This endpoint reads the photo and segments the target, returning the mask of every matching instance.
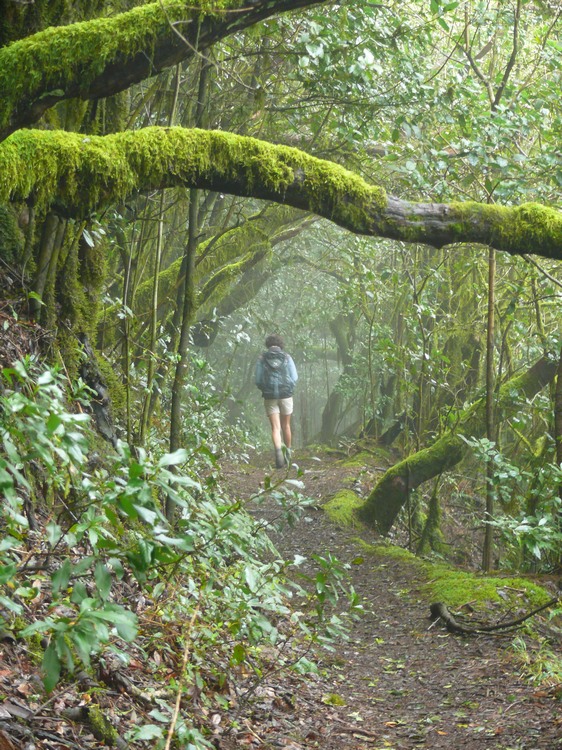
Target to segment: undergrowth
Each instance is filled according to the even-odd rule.
[[[40,369],[29,359],[2,371],[0,390],[0,490],[4,499],[0,517],[0,625],[40,661],[46,694],[81,670],[105,676],[115,661],[125,667],[133,660],[144,661],[157,650],[166,689],[148,723],[139,723],[126,740],[153,740],[155,747],[163,747],[168,733],[173,731],[177,747],[210,747],[204,719],[211,708],[226,707],[241,672],[256,683],[270,670],[291,667],[303,672],[315,669],[310,657],[311,644],[328,645],[346,633],[346,621],[330,610],[341,595],[350,596],[350,612],[356,603],[353,592],[345,589],[345,571],[333,558],[316,558],[317,576],[306,590],[287,582],[285,574],[290,563],[279,558],[262,525],[251,517],[241,501],[227,497],[221,489],[211,449],[201,444],[169,454],[119,444],[115,452],[103,456],[93,453],[87,388],[79,382],[71,391],[57,369]],[[177,694],[195,695],[198,717],[173,711]],[[269,488],[293,514],[298,512],[298,492],[287,504],[287,490]],[[162,511],[169,498],[176,506],[175,520],[170,524]],[[205,455],[204,471],[194,455],[199,451]],[[174,670],[164,670],[165,663],[174,663]]]

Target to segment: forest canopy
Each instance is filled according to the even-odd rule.
[[[531,205],[508,211],[472,203],[443,205],[404,202],[387,195],[381,187],[369,188],[349,174],[282,148],[207,134],[133,130],[123,137],[81,138],[64,134],[41,134],[33,130],[12,138],[1,150],[2,200],[30,200],[46,209],[54,202],[71,215],[82,215],[126,199],[136,191],[181,185],[280,201],[312,211],[357,232],[440,246],[456,242],[480,242],[515,254],[534,253],[548,257],[560,257],[562,222],[558,211]],[[240,3],[201,4],[200,10],[180,2],[146,4],[113,18],[93,20],[38,32],[0,50],[1,135],[4,139],[18,128],[33,124],[50,108],[67,99],[95,100],[122,90],[205,49],[222,38],[269,15],[309,4],[304,2],[256,2],[247,7]]]
[[[550,303],[555,275],[532,257],[555,260],[562,258],[562,219],[558,199],[562,176],[558,145],[560,60],[557,38],[561,10],[546,3],[429,3],[315,3],[304,0],[236,2],[97,2],[77,11],[56,0],[26,4],[4,0],[0,36],[0,212],[6,262],[25,268],[30,313],[49,330],[71,376],[82,375],[105,406],[114,401],[128,441],[145,442],[157,403],[170,387],[170,452],[179,449],[190,345],[209,349],[229,324],[235,328],[233,348],[243,347],[252,307],[280,277],[290,297],[290,269],[306,268],[317,281],[313,296],[322,299],[323,358],[339,364],[326,378],[327,400],[303,421],[303,442],[315,435],[332,442],[346,428],[370,425],[376,435],[409,424],[418,447],[448,430],[442,411],[466,408],[478,395],[485,369],[480,279],[482,248],[524,258],[524,267],[489,255],[488,274],[499,263],[508,282],[501,302],[487,301],[503,320],[501,345],[493,343],[493,319],[487,317],[487,362],[497,359],[497,383],[488,371],[489,393],[558,346],[556,316]],[[523,289],[536,318],[523,345],[515,340],[514,301]],[[301,350],[313,352],[314,334],[298,326]],[[116,434],[104,409],[102,434],[115,443]],[[271,312],[255,314],[264,327],[276,325]],[[351,232],[319,228],[318,217]],[[406,319],[414,333],[404,358]],[[227,399],[233,384],[227,382],[219,390]]]

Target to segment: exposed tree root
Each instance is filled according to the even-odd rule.
[[[496,631],[508,630],[516,627],[539,612],[558,604],[560,600],[556,597],[525,615],[515,620],[501,623],[495,625],[483,626],[476,628],[466,626],[458,622],[443,603],[439,602],[430,604],[431,619],[435,622],[440,619],[444,622],[448,631],[453,633],[462,634],[481,634]]]

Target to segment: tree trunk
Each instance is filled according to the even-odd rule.
[[[181,326],[177,352],[178,359],[176,364],[172,390],[170,417],[170,431],[169,449],[172,454],[181,447],[181,428],[183,387],[188,365],[188,350],[190,330],[196,308],[194,278],[194,260],[198,243],[197,238],[197,223],[198,191],[193,189],[190,193],[189,220],[189,236],[186,251],[187,258]],[[168,496],[166,500],[165,513],[169,521],[173,519],[174,505]]]
[[[387,534],[392,527],[400,511],[406,502],[409,492],[428,480],[451,468],[461,460],[467,449],[462,436],[479,437],[485,434],[486,428],[485,398],[473,403],[455,429],[445,434],[432,445],[413,454],[389,469],[373,489],[359,513],[360,518],[366,523],[375,527],[383,534]],[[496,420],[504,419],[520,406],[514,397],[514,390],[526,399],[531,398],[555,377],[558,363],[547,357],[543,357],[524,373],[511,379],[500,388],[496,404]]]
[[[496,265],[495,250],[490,247],[489,256],[488,312],[487,327],[486,385],[486,437],[491,442],[495,442],[494,385],[494,347],[495,325],[494,311],[495,301],[495,281]],[[491,569],[493,546],[493,528],[492,524],[494,511],[494,497],[495,491],[493,482],[495,471],[494,461],[491,457],[487,459],[486,470],[487,481],[486,486],[486,503],[485,528],[482,555],[482,568],[486,573]]]
[[[558,466],[562,466],[562,349],[561,351],[557,370],[557,377],[555,393],[555,401],[554,428],[556,448],[556,459]],[[562,512],[559,512],[558,519],[558,528],[562,531]],[[562,566],[562,549],[558,556],[558,563],[560,569]],[[562,484],[558,489],[559,496],[562,500]]]
[[[354,332],[356,320],[353,314],[344,316],[341,312],[329,325],[337,345],[338,359],[343,363],[343,369],[335,386],[332,388],[323,411],[320,435],[320,442],[329,443],[334,440],[337,427],[341,414],[344,398],[342,393],[338,388],[338,384],[350,374],[353,362],[352,352],[350,343],[354,338]]]

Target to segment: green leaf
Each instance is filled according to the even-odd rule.
[[[70,598],[71,602],[76,604],[81,605],[82,601],[88,598],[88,594],[87,589],[84,583],[80,581],[76,581],[73,585],[72,593]]]
[[[257,590],[259,582],[259,577],[256,570],[251,566],[247,565],[244,569],[244,577],[249,588],[253,593]]]
[[[78,654],[83,663],[89,667],[91,654],[95,651],[99,643],[99,639],[94,630],[89,627],[86,627],[84,623],[82,623],[74,629],[72,633],[72,640],[76,648]]]
[[[53,593],[57,593],[68,587],[72,568],[70,560],[66,559],[58,570],[53,573],[51,577],[52,581],[52,587]]]
[[[17,571],[17,566],[15,563],[11,563],[11,564],[0,566],[0,584],[5,584],[9,582],[15,575]]]
[[[241,643],[237,643],[233,650],[232,659],[233,664],[239,664],[243,662],[246,656],[246,649]]]
[[[172,453],[164,454],[158,462],[158,467],[162,468],[163,467],[185,463],[188,457],[188,452],[184,449],[178,449]]]
[[[61,662],[57,653],[55,642],[51,641],[44,654],[42,663],[43,675],[43,683],[46,691],[49,693],[54,689],[59,680],[61,671]]]
[[[54,547],[60,539],[62,535],[62,530],[59,524],[51,521],[46,525],[47,539],[50,546]]]
[[[159,738],[163,737],[163,728],[157,725],[148,724],[134,730],[134,740],[150,740]]]
[[[96,586],[100,597],[104,602],[108,598],[111,588],[112,582],[112,578],[110,573],[106,566],[102,563],[98,562],[95,568],[94,575]]]
[[[31,624],[20,632],[20,635],[25,638],[37,632],[44,633],[52,629],[53,625],[53,619],[48,618],[44,620],[38,620]]]
[[[91,617],[97,619],[105,620],[112,623],[116,629],[120,637],[129,642],[133,641],[136,637],[138,630],[137,623],[137,619],[134,613],[128,611],[116,605],[106,606],[103,610],[91,611]]]

